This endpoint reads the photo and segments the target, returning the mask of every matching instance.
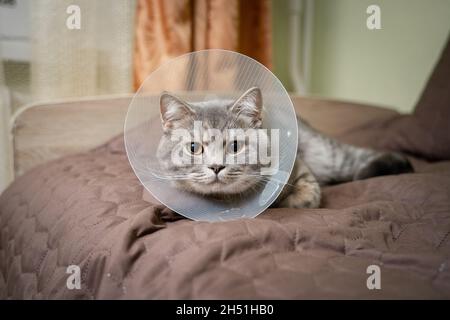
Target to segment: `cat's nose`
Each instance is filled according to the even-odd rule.
[[[225,168],[225,166],[219,165],[213,165],[208,167],[210,168],[210,169],[214,171],[215,174],[218,174],[221,170]]]

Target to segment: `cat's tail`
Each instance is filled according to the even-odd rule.
[[[399,153],[378,151],[367,148],[358,147],[343,143],[329,137],[317,131],[304,121],[300,119],[298,120],[299,130],[299,142],[298,155],[308,166],[318,181],[321,185],[337,183],[368,178],[375,176],[413,172],[413,167],[405,156]]]

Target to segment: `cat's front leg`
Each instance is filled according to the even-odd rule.
[[[276,205],[278,207],[303,208],[318,208],[320,205],[321,193],[320,186],[316,179],[305,164],[301,160],[297,159],[295,165],[288,183],[285,187]]]

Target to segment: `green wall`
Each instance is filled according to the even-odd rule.
[[[412,110],[448,37],[450,28],[450,0],[316,0],[315,8],[314,39],[312,69],[312,79],[310,93],[314,95],[370,103],[390,107],[406,113]],[[273,3],[275,60],[274,67],[275,72],[286,85],[288,89],[292,89],[288,74],[286,41],[288,20],[283,17],[288,4],[287,0],[275,1]],[[369,30],[366,26],[366,8],[373,3],[381,7],[381,30]]]
[[[288,63],[289,56],[288,55],[289,46],[288,41],[289,33],[288,5],[290,0],[272,0],[272,8],[273,48],[273,70],[275,74],[281,81],[288,91],[292,91],[292,87],[288,72],[289,68]]]

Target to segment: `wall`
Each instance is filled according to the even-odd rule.
[[[449,34],[450,26],[450,0],[315,0],[315,9],[314,38],[311,93],[315,95],[370,103],[389,107],[404,112],[411,112]],[[274,1],[275,73],[292,89],[288,81],[287,50],[280,44],[287,29],[283,29],[287,22],[282,19],[282,13],[286,8],[286,0]],[[368,30],[366,26],[367,13],[366,8],[371,4],[378,4],[381,9],[382,30]]]
[[[273,43],[273,70],[275,74],[281,81],[288,91],[292,91],[292,86],[288,71],[289,69],[288,63],[289,57],[288,55],[289,51],[288,37],[289,27],[289,0],[272,0],[272,21],[273,35],[272,39]]]

